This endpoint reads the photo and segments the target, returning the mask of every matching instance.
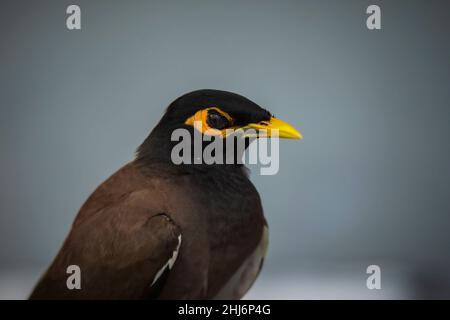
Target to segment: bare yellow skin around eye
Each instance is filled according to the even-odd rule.
[[[275,137],[289,139],[301,139],[303,138],[302,134],[289,124],[272,116],[269,120],[256,123],[251,123],[237,128],[234,124],[234,119],[227,113],[216,107],[210,107],[198,111],[192,116],[185,121],[185,124],[192,126],[205,135],[226,137],[234,131],[232,130],[241,129],[244,131],[249,130],[249,132],[245,133],[245,137],[251,138],[262,137]],[[229,120],[230,126],[222,130],[211,128],[207,123],[208,110],[215,110]],[[249,129],[253,130],[251,133]]]
[[[234,119],[227,113],[216,107],[210,107],[198,111],[192,116],[185,121],[185,124],[193,126],[202,133],[206,133],[210,135],[222,136],[226,136],[226,129],[219,130],[210,127],[207,122],[208,111],[212,110],[216,111],[226,118],[232,124]]]

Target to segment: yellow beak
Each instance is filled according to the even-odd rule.
[[[263,121],[259,123],[251,124],[248,125],[243,128],[244,130],[249,129],[254,129],[257,133],[249,133],[244,135],[247,137],[276,137],[288,139],[303,139],[302,134],[291,125],[283,121],[273,117],[271,117],[269,121]]]

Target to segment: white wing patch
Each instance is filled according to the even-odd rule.
[[[181,233],[178,237],[178,243],[176,248],[173,252],[172,256],[156,274],[152,282],[151,286],[158,280],[166,269],[167,268],[172,269],[173,266],[178,256],[178,253],[181,245],[182,239]]]

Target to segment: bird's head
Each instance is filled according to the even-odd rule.
[[[293,139],[302,139],[302,135],[291,125],[275,117],[268,111],[241,95],[225,91],[206,89],[190,92],[180,97],[170,104],[161,120],[137,151],[138,158],[167,158],[167,153],[174,145],[171,139],[172,132],[176,129],[183,128],[192,132],[196,131],[202,135],[211,135],[213,139],[228,139],[230,130],[236,131],[240,129],[242,133],[241,138],[248,139],[276,136],[280,138]]]

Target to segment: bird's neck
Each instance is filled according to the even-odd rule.
[[[223,139],[221,147],[217,147],[213,153],[213,160],[211,157],[211,149],[214,139],[222,139],[219,137],[214,137],[209,141],[195,141],[193,129],[190,129],[191,138],[188,142],[184,141],[186,147],[180,152],[182,142],[179,140],[173,142],[172,135],[172,130],[160,130],[157,126],[155,129],[139,147],[136,154],[136,161],[145,165],[162,164],[175,167],[182,171],[191,172],[204,172],[208,171],[215,172],[224,172],[237,170],[246,172],[245,167],[242,163],[242,157],[250,142],[247,140],[238,142],[236,137],[234,142]]]

